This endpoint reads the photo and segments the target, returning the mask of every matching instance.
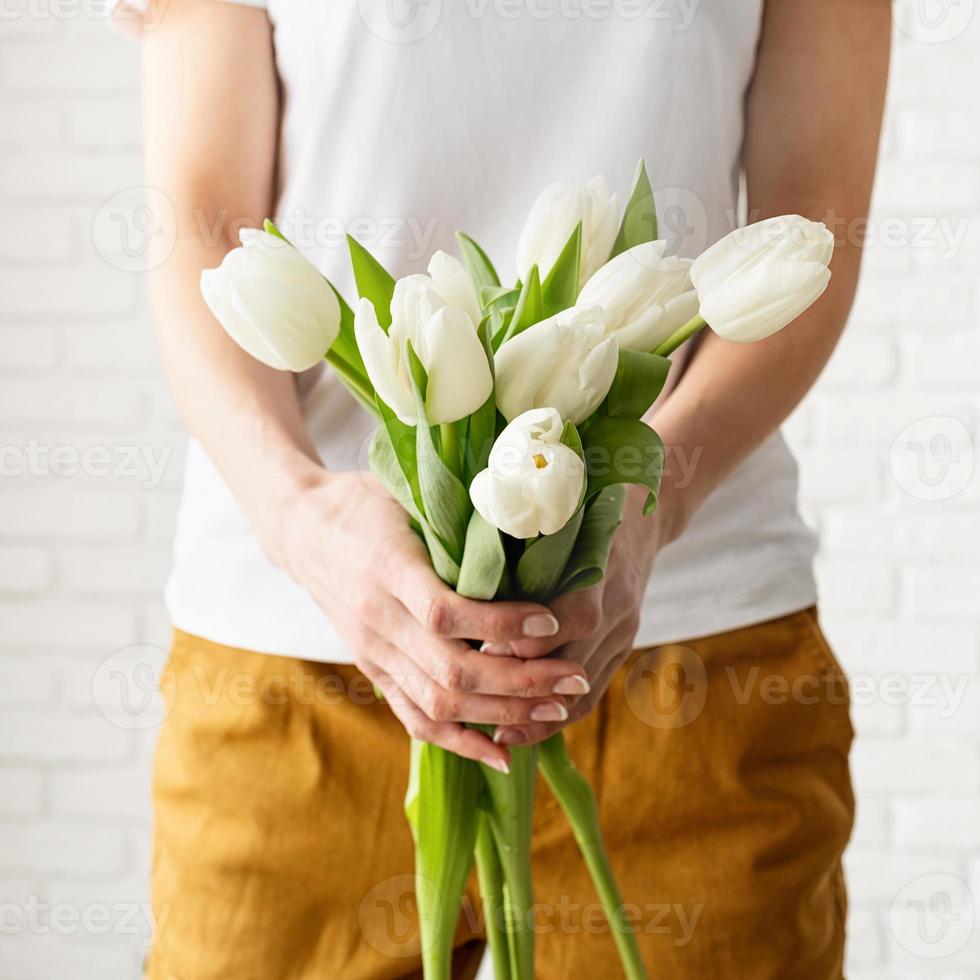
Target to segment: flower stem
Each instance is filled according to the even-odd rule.
[[[480,891],[483,902],[484,922],[492,957],[495,980],[511,980],[509,938],[503,925],[504,905],[504,887],[503,870],[486,814],[480,818],[475,851]]]
[[[405,808],[415,842],[415,881],[420,924],[422,961],[425,980],[451,980],[453,944],[463,893],[472,867],[478,820],[481,780],[478,764],[433,745],[413,740],[410,775]]]
[[[576,841],[588,868],[611,928],[627,980],[647,980],[647,973],[640,954],[634,930],[626,918],[620,894],[613,875],[602,839],[595,796],[587,780],[575,767],[568,755],[563,734],[559,732],[539,745],[538,765],[541,771],[569,821]]]
[[[449,470],[457,477],[461,477],[461,467],[459,435],[456,423],[444,423],[439,426],[442,460]]]
[[[668,356],[684,342],[708,324],[699,314],[688,321],[657,347],[653,353],[662,356]]]
[[[505,775],[482,765],[490,804],[486,816],[503,872],[507,937],[510,952],[511,980],[534,980],[535,937],[530,920],[534,901],[533,883],[531,873],[531,844],[534,792],[537,768],[537,746],[511,749],[511,772]]]

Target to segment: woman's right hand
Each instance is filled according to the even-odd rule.
[[[561,695],[583,695],[589,688],[582,666],[556,658],[541,658],[555,646],[550,638],[566,643],[571,623],[561,625],[548,607],[529,602],[477,601],[460,597],[436,576],[423,543],[409,525],[408,516],[370,472],[323,473],[291,500],[280,512],[272,550],[274,558],[319,604],[353,653],[356,665],[380,690],[411,736],[506,771],[509,752],[480,731],[465,727],[464,722],[511,726],[530,721],[561,721],[568,715]],[[521,657],[480,652],[468,642],[503,644],[520,640]]]

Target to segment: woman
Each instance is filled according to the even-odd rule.
[[[654,976],[832,978],[842,975],[844,898],[840,861],[854,812],[846,760],[852,735],[841,675],[815,621],[811,536],[795,512],[796,470],[777,428],[817,377],[843,329],[858,275],[860,244],[842,233],[868,212],[887,68],[888,0],[709,0],[685,2],[311,0],[163,0],[142,26],[147,180],[172,202],[178,237],[171,254],[158,254],[151,289],[166,373],[193,435],[168,603],[177,633],[166,680],[173,702],[157,751],[154,899],[159,935],[148,968],[150,978],[389,978],[418,975],[418,943],[409,908],[411,841],[401,813],[409,733],[491,765],[506,766],[509,746],[534,742],[567,725],[572,754],[596,785],[612,859]],[[637,159],[645,156],[671,250],[694,255],[735,225],[740,170],[750,219],[793,212],[830,223],[838,238],[830,289],[804,317],[766,342],[737,348],[711,335],[675,362],[673,386],[656,407],[656,425],[670,451],[659,511],[646,521],[632,499],[603,585],[545,606],[464,601],[438,582],[402,511],[363,470],[370,421],[326,371],[296,378],[255,363],[226,337],[199,297],[198,276],[237,243],[237,230],[273,213],[286,233],[351,298],[344,232],[358,236],[396,276],[417,270],[434,248],[451,248],[454,229],[471,231],[502,266],[535,193],[556,178],[580,182],[600,172],[623,191]],[[541,793],[535,856],[540,978],[617,976],[616,952],[556,804]],[[473,976],[482,952],[480,916],[470,906],[458,930],[458,976]],[[469,719],[499,725],[494,740],[460,724]],[[364,676],[389,695],[377,703]]]

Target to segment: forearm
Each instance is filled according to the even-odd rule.
[[[706,330],[682,378],[651,420],[667,449],[659,516],[662,536],[668,541],[680,535],[704,500],[739,464],[772,435],[807,393],[826,363],[842,331],[852,299],[859,260],[855,249],[838,248],[832,265],[833,275],[830,287],[818,303],[787,328],[764,341],[743,345],[727,342]]]
[[[159,346],[166,376],[185,422],[220,471],[268,551],[275,551],[276,517],[289,498],[319,479],[324,470],[308,435],[298,399],[295,376],[269,368],[245,353],[221,328],[200,297],[200,269],[219,265],[224,248],[206,246],[202,240],[191,238],[179,242],[171,258],[152,277],[151,295]]]
[[[855,232],[866,221],[874,175],[889,56],[890,6],[887,0],[782,0],[766,3],[756,68],[747,96],[744,159],[749,222],[781,214],[795,214],[826,223],[837,239],[828,289],[812,308],[780,332],[759,343],[737,346],[705,330],[686,372],[657,410],[655,424],[668,448],[659,533],[668,541],[680,534],[704,499],[779,426],[812,386],[841,335],[854,296],[860,265],[861,239]]]
[[[152,241],[150,289],[159,345],[168,380],[187,424],[220,470],[268,552],[276,551],[276,521],[284,501],[323,472],[304,426],[293,375],[271,369],[253,359],[227,336],[206,306],[200,292],[201,270],[218,266],[228,250],[237,245],[237,228],[257,225],[272,212],[279,106],[268,19],[263,11],[234,5],[170,0],[166,18],[143,39],[144,132],[147,185],[162,192],[149,201],[166,200],[167,207],[153,217],[156,226],[173,228],[174,236],[158,235]]]

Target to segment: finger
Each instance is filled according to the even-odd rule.
[[[462,692],[445,688],[421,671],[418,665],[401,650],[393,649],[387,653],[385,668],[407,698],[424,712],[429,719],[436,722],[498,725],[518,725],[534,721],[554,721],[568,718],[568,711],[560,697],[553,695],[547,698],[505,697]]]
[[[588,692],[590,686],[584,666],[563,657],[535,660],[487,655],[458,640],[447,640],[432,636],[405,613],[406,620],[398,634],[398,644],[437,685],[452,693],[488,695],[529,699],[561,695],[581,695]]]
[[[564,721],[544,723],[537,722],[525,725],[498,728],[494,735],[494,742],[510,747],[537,744],[591,712],[607,689],[614,675],[628,656],[632,639],[632,632],[628,630],[616,630],[608,639],[608,644],[617,650],[616,654],[606,661],[591,680],[591,690],[589,694],[573,701],[566,699],[569,715]]]
[[[395,679],[375,664],[365,661],[359,667],[383,693],[389,706],[411,738],[438,746],[465,758],[482,763],[504,773],[509,772],[509,752],[502,746],[496,744],[484,733],[457,723],[438,723],[428,718],[421,709],[405,696]]]
[[[463,640],[438,637],[423,629],[414,617],[397,601],[376,602],[365,614],[373,633],[384,637],[394,646],[402,651],[437,685],[451,692],[526,698],[546,698],[557,694],[580,695],[588,691],[589,686],[585,670],[579,665],[558,657],[537,661],[526,661],[516,658],[491,657],[479,652]]]
[[[559,632],[560,624],[554,613],[546,606],[529,602],[491,601],[470,600],[460,596],[442,582],[424,561],[403,561],[393,570],[390,585],[392,592],[423,627],[434,635],[493,642],[554,636]]]
[[[561,596],[552,603],[551,607],[560,625],[558,632],[554,636],[543,638],[524,638],[512,641],[505,647],[490,646],[485,648],[485,652],[529,658],[536,658],[544,656],[571,642],[595,637],[603,625],[603,584],[591,588]]]

